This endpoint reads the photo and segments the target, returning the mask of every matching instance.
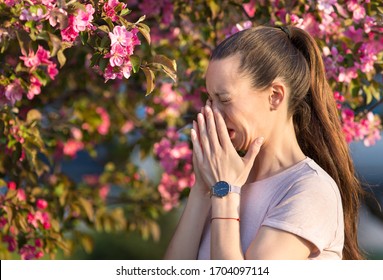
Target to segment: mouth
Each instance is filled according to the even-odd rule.
[[[235,130],[233,129],[228,129],[229,138],[232,140],[234,139],[235,135]]]

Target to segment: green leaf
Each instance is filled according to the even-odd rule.
[[[89,200],[86,199],[82,197],[79,197],[79,201],[85,212],[89,220],[92,221],[94,220],[94,211],[92,205]]]
[[[80,36],[82,44],[85,45],[87,42],[89,38],[89,36],[88,32],[84,31],[82,31],[81,33],[80,31]]]
[[[105,58],[101,57],[103,58],[100,58],[99,65],[101,71],[104,72],[108,64],[108,62],[109,60]]]
[[[138,23],[137,25],[140,32],[144,37],[148,43],[149,44],[151,43],[150,32],[150,27],[143,23]]]
[[[4,211],[7,213],[7,219],[9,224],[11,224],[13,217],[13,211],[11,207],[9,206],[3,206]]]
[[[137,24],[145,20],[146,16],[144,15],[142,16],[137,20],[135,24]]]
[[[122,10],[120,14],[120,16],[124,16],[130,14],[131,12],[131,10],[127,8],[126,8]]]
[[[5,128],[5,125],[3,120],[0,120],[0,137],[3,136]]]
[[[154,84],[154,80],[155,76],[153,71],[150,69],[146,67],[142,68],[142,69],[146,77],[146,86],[147,84],[146,96],[150,94],[154,89],[155,88]]]
[[[57,54],[57,57],[60,64],[60,68],[61,68],[65,65],[66,61],[66,58],[64,54],[62,49],[60,49]]]
[[[216,18],[219,12],[220,8],[220,6],[213,0],[209,0],[208,3],[207,3],[210,9],[212,14],[212,18]]]
[[[383,14],[383,7],[379,7],[381,6],[377,7],[378,11],[382,14]]]
[[[155,55],[153,58],[153,62],[156,63],[162,64],[164,66],[168,67],[172,72],[176,72],[177,70],[177,65],[175,60],[172,60],[163,55]]]
[[[139,70],[141,64],[140,57],[136,55],[131,55],[130,58],[130,60],[132,64],[133,73],[137,73]]]
[[[81,234],[80,240],[81,244],[84,249],[88,254],[92,252],[93,248],[93,238],[92,240],[91,236],[83,234],[82,236]]]
[[[8,190],[8,191],[5,197],[5,200],[10,200],[15,197],[16,197],[17,193],[17,190]]]
[[[104,17],[106,18],[103,18],[108,25],[109,29],[109,30],[113,30],[114,29],[114,25],[112,21],[109,17]]]
[[[34,73],[39,80],[42,84],[44,86],[46,85],[49,80],[49,78],[46,72],[41,69],[36,69],[36,71]]]
[[[109,36],[104,36],[101,41],[100,46],[102,48],[104,48],[110,45],[110,41],[111,43]]]
[[[111,29],[107,26],[109,25],[101,25],[97,27],[99,28],[98,29],[108,34],[110,31],[111,33]]]
[[[19,160],[22,154],[22,147],[21,143],[17,142],[15,145],[15,150],[12,154],[12,161],[15,163],[17,163]]]
[[[90,66],[92,67],[97,64],[98,64],[100,59],[103,55],[100,53],[94,53],[91,59],[91,61]]]
[[[42,114],[36,109],[32,109],[28,111],[27,116],[27,122],[29,123],[33,123],[31,122],[38,120],[36,121],[40,121],[42,118]]]
[[[19,43],[20,48],[24,53],[28,54],[30,47],[30,43],[31,41],[29,36],[28,33],[23,30],[18,30],[16,33],[17,38]]]

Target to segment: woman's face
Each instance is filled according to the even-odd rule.
[[[258,137],[262,136],[266,139],[272,127],[272,123],[270,104],[270,88],[263,91],[255,90],[251,85],[251,79],[243,74],[239,72],[240,56],[231,56],[224,59],[210,61],[206,74],[206,85],[209,97],[212,102],[219,110],[223,115],[232,143],[237,151],[246,151],[251,143]]]

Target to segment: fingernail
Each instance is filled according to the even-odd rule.
[[[256,144],[260,146],[260,144],[261,146],[264,140],[264,137],[260,137],[256,139]]]

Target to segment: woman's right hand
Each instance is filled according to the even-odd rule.
[[[209,187],[202,178],[201,170],[200,169],[197,162],[196,155],[193,147],[193,169],[195,176],[195,183],[193,187],[192,186],[192,190],[195,194],[205,198],[205,197],[210,198],[210,189]],[[197,123],[193,120],[193,128],[197,133],[198,136],[199,134],[198,127]]]

